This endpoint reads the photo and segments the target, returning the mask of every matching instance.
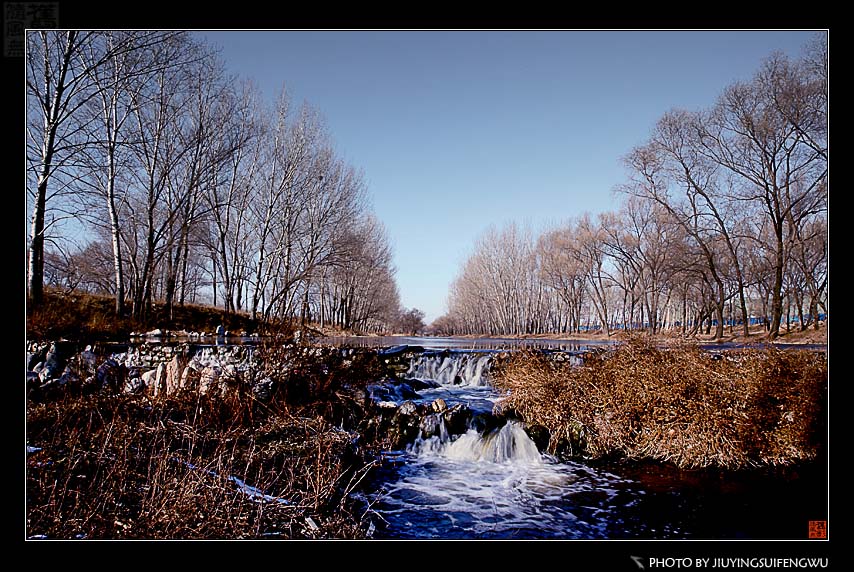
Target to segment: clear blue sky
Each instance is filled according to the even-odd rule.
[[[365,173],[376,214],[384,222],[393,245],[402,304],[425,311],[428,322],[445,312],[448,288],[478,237],[490,224],[500,225],[513,220],[538,228],[587,212],[596,213],[614,209],[619,202],[611,190],[627,178],[619,158],[644,141],[657,119],[673,106],[696,110],[711,105],[724,87],[735,80],[748,79],[771,52],[777,49],[796,57],[814,32],[774,31],[315,31],[249,31],[241,32],[198,32],[220,48],[229,70],[254,79],[271,101],[284,84],[296,103],[307,101],[323,113],[340,154]]]

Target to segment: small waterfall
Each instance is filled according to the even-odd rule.
[[[476,431],[471,429],[451,444],[444,453],[450,459],[469,461],[485,461],[497,463],[515,462],[520,463],[532,463],[543,464],[543,459],[535,444],[529,437],[519,422],[515,421],[509,421],[502,427],[482,436]]]
[[[441,454],[447,447],[451,440],[451,438],[443,415],[436,413],[427,416],[422,420],[420,428],[421,432],[419,436],[412,444],[407,447],[407,450],[417,455],[425,453]]]
[[[497,353],[486,351],[427,351],[411,357],[404,377],[412,387],[418,387],[419,399],[400,406],[395,418],[409,440],[404,451],[396,451],[385,456],[389,461],[381,466],[382,489],[365,500],[379,517],[376,535],[381,538],[564,538],[606,538],[609,528],[609,514],[622,486],[613,475],[591,471],[578,464],[562,463],[541,454],[518,420],[507,420],[493,413],[498,394],[490,384],[489,373]],[[430,382],[424,387],[414,381]]]
[[[452,353],[448,354],[424,354],[413,359],[405,377],[423,380],[431,380],[446,386],[458,385],[480,387],[489,386],[488,371],[492,358],[492,354],[468,353]]]
[[[529,437],[518,421],[509,421],[503,426],[483,435],[472,428],[454,440],[449,434],[442,415],[435,414],[426,417],[421,425],[422,433],[408,448],[408,452],[418,455],[436,455],[457,461],[472,462],[513,463],[528,463],[543,464],[543,459],[535,444]]]

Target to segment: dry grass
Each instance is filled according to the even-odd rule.
[[[569,445],[575,450],[593,458],[613,455],[670,462],[685,468],[713,466],[728,468],[787,464],[815,458],[826,441],[824,420],[827,384],[826,355],[810,351],[746,350],[715,356],[686,343],[659,349],[648,336],[632,336],[614,351],[589,355],[581,367],[552,361],[538,353],[517,353],[493,374],[495,387],[509,393],[498,405],[505,411],[514,411],[530,424],[547,428],[551,436],[549,447],[553,453]]]
[[[278,355],[292,365],[288,368],[269,366],[276,378],[274,395],[262,402],[243,384],[212,396],[188,390],[165,398],[100,392],[89,396],[71,390],[41,402],[30,400],[27,406],[27,444],[38,449],[27,456],[27,535],[60,538],[236,539],[241,538],[361,538],[365,528],[349,494],[372,467],[370,444],[355,445],[357,432],[340,428],[344,419],[355,429],[365,414],[348,395],[360,392],[344,380],[358,379],[353,364],[329,363],[330,356],[310,356],[292,349],[288,355]],[[286,350],[267,348],[268,357]]]
[[[265,334],[281,325],[253,322],[247,313],[226,314],[221,308],[189,304],[174,307],[172,318],[168,315],[162,303],[155,303],[152,315],[142,322],[133,319],[129,316],[116,317],[114,297],[83,293],[67,293],[47,288],[42,306],[37,308],[27,307],[27,340],[53,340],[62,338],[90,342],[99,340],[112,341],[125,338],[131,331],[146,331],[157,327],[178,330],[214,332],[221,323],[226,330],[234,332],[246,330]]]

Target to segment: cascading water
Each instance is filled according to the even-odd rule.
[[[492,354],[457,352],[443,352],[441,353],[425,353],[412,361],[406,376],[410,378],[433,381],[445,386],[459,385],[479,387],[488,387],[488,369],[492,358]]]
[[[820,467],[803,467],[771,477],[765,474],[685,471],[658,464],[603,465],[590,463],[562,462],[538,452],[521,423],[492,414],[500,395],[489,386],[490,369],[498,353],[489,350],[423,351],[414,352],[401,384],[418,390],[420,398],[383,391],[384,408],[392,406],[416,416],[408,418],[410,441],[399,451],[387,451],[364,500],[373,538],[496,539],[727,539],[738,538],[771,539],[803,538],[805,523],[818,507],[825,506],[826,471]],[[555,361],[578,363],[575,346],[571,353],[552,349]],[[470,413],[460,424],[460,410]]]
[[[492,417],[494,427],[478,431],[472,422],[463,434],[451,435],[442,414],[433,412],[422,420],[421,427],[426,430],[402,451],[390,452],[380,472],[380,493],[369,500],[377,521],[376,538],[608,538],[610,529],[621,519],[609,514],[615,505],[625,506],[634,502],[636,493],[630,491],[628,482],[608,473],[595,471],[581,464],[563,463],[540,453],[520,422]],[[494,354],[479,352],[444,352],[423,354],[412,359],[406,378],[438,382],[440,387],[421,391],[425,402],[440,397],[448,403],[463,403],[475,412],[489,416],[498,397],[488,383],[489,368]]]
[[[448,458],[463,461],[485,461],[495,463],[526,463],[543,464],[543,459],[535,444],[528,436],[519,422],[510,421],[502,427],[491,432],[484,436],[471,429],[457,439],[447,447],[445,454]]]

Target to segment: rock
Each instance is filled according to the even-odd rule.
[[[80,381],[80,379],[76,373],[70,366],[67,366],[60,377],[58,383],[61,385],[77,385]]]
[[[419,425],[421,432],[421,438],[426,439],[435,436],[442,437],[442,430],[444,427],[444,419],[442,415],[437,413],[432,414],[424,417]],[[447,430],[445,427],[445,431],[447,434]]]
[[[546,427],[539,425],[534,425],[524,424],[523,428],[527,434],[536,445],[539,451],[545,451],[548,447],[550,440],[550,433]]]
[[[151,390],[154,388],[156,380],[157,369],[152,369],[143,373],[140,377],[146,389]]]
[[[421,418],[420,417],[417,405],[411,401],[406,401],[396,411],[390,422],[389,435],[392,441],[392,446],[396,448],[413,441],[419,435]]]
[[[471,409],[462,403],[458,403],[445,410],[443,414],[446,426],[450,434],[454,435],[466,433],[472,414]]]
[[[83,370],[87,373],[92,374],[96,371],[97,365],[97,357],[91,350],[91,346],[87,346],[85,350],[79,354],[79,362]]]
[[[442,398],[438,398],[432,402],[431,407],[434,412],[441,413],[447,410],[446,402]]]
[[[490,433],[493,430],[501,425],[501,421],[494,414],[487,412],[482,412],[473,416],[470,422],[469,426],[474,429],[479,433],[483,435]]]
[[[436,388],[442,386],[439,383],[429,379],[406,378],[406,383],[410,385],[415,391],[419,391],[419,390]]]
[[[49,346],[36,344],[35,343],[31,345],[27,360],[27,371],[36,371],[36,368],[39,363],[43,364],[46,359]]]
[[[221,374],[221,369],[216,366],[208,366],[201,371],[199,383],[199,393],[202,395],[218,393],[219,388],[219,382]]]
[[[139,393],[145,390],[145,382],[141,378],[137,369],[135,376],[129,375],[124,385],[123,390],[126,393]]]
[[[240,376],[235,365],[233,364],[227,364],[222,367],[221,374],[224,380],[230,382],[235,383],[240,381]]]
[[[39,372],[43,379],[56,379],[60,377],[65,368],[66,360],[62,357],[56,344],[52,344],[44,363],[44,368]]]
[[[180,385],[184,390],[188,390],[190,391],[195,390],[199,387],[200,379],[200,371],[189,364],[183,371],[181,377]]]
[[[151,386],[152,394],[156,397],[166,393],[166,365],[161,362],[155,370],[153,386]]]
[[[406,352],[409,346],[405,345],[399,345],[387,348],[382,348],[377,350],[377,354],[382,356],[386,358],[390,358],[399,356]]]
[[[416,415],[418,411],[417,405],[411,401],[406,401],[399,407],[398,412],[400,415],[404,415],[409,416]]]
[[[184,361],[179,355],[175,355],[166,365],[166,382],[165,382],[167,394],[172,394],[176,392],[183,386],[182,379],[184,368]]]
[[[381,383],[371,384],[368,388],[371,398],[375,401],[400,401],[416,399],[420,399],[420,395],[417,394],[408,383],[400,382],[389,378]]]
[[[123,386],[126,374],[126,368],[111,358],[101,364],[97,369],[95,377],[98,387],[109,389],[116,391]]]
[[[267,401],[271,399],[273,391],[274,383],[270,377],[265,377],[252,385],[252,392],[256,399],[263,401]]]

